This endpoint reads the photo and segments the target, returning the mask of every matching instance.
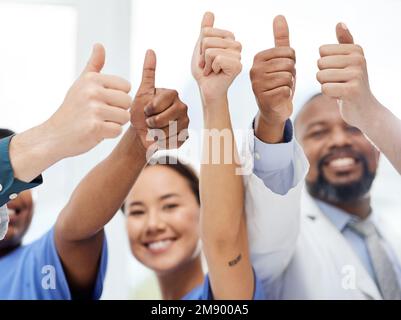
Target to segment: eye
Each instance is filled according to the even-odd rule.
[[[137,216],[142,215],[146,212],[143,210],[131,210],[128,215],[131,216]]]
[[[346,128],[347,132],[348,132],[355,135],[360,135],[362,133],[358,128],[350,126],[349,126]]]
[[[326,129],[319,129],[321,130],[316,130],[310,133],[309,136],[310,137],[314,139],[319,139],[321,138],[328,133],[328,130]]]
[[[165,211],[170,211],[178,207],[178,204],[172,203],[171,204],[167,204],[163,205],[162,209]]]

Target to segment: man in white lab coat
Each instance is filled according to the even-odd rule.
[[[257,54],[251,73],[251,80],[260,111],[255,123],[255,135],[263,140],[255,142],[255,174],[247,180],[246,208],[251,250],[252,261],[258,275],[263,281],[267,296],[273,299],[401,299],[401,238],[388,222],[380,220],[380,213],[372,212],[369,192],[378,166],[379,152],[360,131],[344,122],[336,100],[318,94],[307,102],[298,115],[295,123],[296,133],[310,163],[310,169],[306,178],[307,191],[301,204],[301,211],[297,207],[298,193],[302,187],[302,167],[304,163],[303,154],[292,137],[286,138],[291,128],[288,118],[291,113],[295,71],[290,67],[295,59],[295,54],[289,46],[288,27],[283,17],[277,17],[274,23],[276,47]],[[266,140],[257,127],[262,118],[270,119],[269,128],[274,133],[274,122],[280,126],[285,120],[284,138],[275,142]],[[353,54],[330,60],[339,66],[349,59],[355,62],[361,61],[362,50],[354,50]],[[364,66],[351,64],[351,69],[343,73],[348,76],[362,74]],[[282,164],[281,169],[271,174],[266,164],[273,161]],[[277,153],[272,153],[270,143],[276,143],[282,150]],[[362,81],[351,84],[363,94]],[[289,95],[285,96],[285,87],[291,90]],[[335,51],[344,48],[329,47]],[[279,178],[281,183],[273,182]]]

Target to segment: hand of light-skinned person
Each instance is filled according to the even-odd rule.
[[[102,74],[102,69],[105,63],[105,50],[102,45],[96,44],[93,49],[92,55],[82,73],[69,90],[60,108],[44,123],[27,131],[13,137],[10,144],[10,158],[15,177],[20,180],[28,182],[32,180],[53,164],[65,158],[75,156],[89,151],[103,140],[115,138],[122,132],[122,126],[128,122],[130,118],[129,109],[132,102],[129,92],[131,87],[129,82],[117,76]]]
[[[197,82],[201,93],[202,100],[206,104],[226,98],[228,89],[235,78],[242,71],[241,58],[241,52],[242,48],[241,43],[235,40],[235,36],[232,32],[214,27],[214,15],[208,12],[204,16],[202,21],[200,34],[196,44],[192,59],[191,68],[193,76]]]
[[[338,44],[330,44],[321,46],[319,51],[321,57],[318,61],[318,69],[317,78],[321,85],[322,94],[337,100],[343,119],[350,125],[358,128],[367,135],[370,139],[389,159],[397,170],[401,173],[401,121],[376,99],[370,87],[366,60],[364,52],[361,46],[354,43],[354,40],[348,27],[343,23],[338,23],[336,27],[336,32]]]
[[[293,104],[292,100],[295,92],[296,72],[295,65],[296,59],[295,50],[290,47],[289,30],[287,22],[284,16],[278,15],[273,22],[273,30],[275,47],[260,52],[255,56],[250,75],[253,91],[259,108],[259,112],[255,120],[255,133],[258,138],[267,143],[280,143],[283,139],[285,123],[290,117],[293,111]]]

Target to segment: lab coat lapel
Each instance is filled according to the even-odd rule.
[[[358,257],[342,234],[335,227],[327,217],[321,211],[313,199],[305,192],[303,202],[304,210],[302,210],[303,214],[303,219],[310,219],[316,227],[320,236],[318,236],[323,243],[322,244],[333,255],[337,270],[342,270],[346,265],[355,266],[356,283],[356,287],[371,299],[375,299],[382,300],[381,296],[376,285],[361,263]]]
[[[399,263],[401,264],[401,237],[400,233],[397,233],[395,229],[392,224],[391,224],[383,217],[379,215],[375,215],[374,218],[374,223],[378,230],[381,235],[390,246],[394,252],[397,258]]]

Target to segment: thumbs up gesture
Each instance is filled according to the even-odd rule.
[[[234,34],[230,31],[214,28],[214,15],[210,12],[206,12],[201,23],[201,31],[194,50],[191,67],[192,73],[199,86],[204,102],[220,99],[226,96],[228,89],[235,78],[241,71],[242,67],[240,60],[242,47],[240,43],[235,40]]]
[[[116,76],[102,74],[101,72],[105,62],[105,50],[102,45],[98,44],[93,47],[92,55],[87,65],[80,76],[72,86],[68,92],[62,105],[57,111],[46,123],[55,139],[58,150],[54,150],[55,154],[59,154],[61,158],[78,155],[88,151],[97,145],[102,139],[115,138],[122,132],[122,126],[129,121],[130,117],[128,109],[130,108],[132,99],[128,94],[130,90],[130,82]]]
[[[178,148],[187,140],[187,130],[189,123],[189,119],[187,113],[187,106],[179,98],[177,90],[155,88],[156,56],[153,50],[148,50],[146,54],[143,67],[142,80],[135,97],[131,109],[131,122],[132,126],[138,135],[144,148],[153,152],[162,149]]]
[[[320,70],[317,74],[317,80],[322,84],[321,89],[323,94],[333,98],[337,99],[343,119],[349,124],[353,126],[360,127],[363,121],[368,120],[362,115],[379,104],[373,95],[370,89],[367,68],[363,50],[360,46],[355,44],[352,36],[345,24],[339,23],[336,27],[336,32],[338,44],[321,45],[319,52],[321,57],[318,61],[318,67]]]
[[[282,16],[277,16],[273,22],[273,27],[275,47],[258,53],[254,58],[254,62],[250,74],[253,91],[255,95],[259,109],[259,113],[256,120],[256,124],[262,124],[269,128],[280,128],[280,140],[283,134],[284,125],[287,119],[291,116],[293,108],[292,100],[295,89],[295,79],[296,75],[295,64],[296,59],[295,52],[290,46],[289,35],[289,31],[286,19]],[[266,141],[269,142],[279,142],[277,141]]]

